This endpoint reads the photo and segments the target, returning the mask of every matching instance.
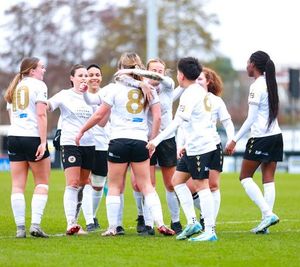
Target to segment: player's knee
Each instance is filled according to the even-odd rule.
[[[48,192],[49,186],[46,184],[37,184],[35,187],[34,193],[47,194]]]
[[[106,177],[93,174],[91,176],[91,183],[92,187],[96,190],[101,190],[104,186],[107,178]]]

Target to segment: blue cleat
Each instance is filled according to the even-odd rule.
[[[256,233],[264,231],[264,229],[266,229],[271,226],[276,224],[279,223],[279,217],[276,215],[275,214],[265,217],[257,227],[251,230],[251,232]]]
[[[205,233],[201,233],[199,236],[188,239],[188,241],[195,242],[213,241],[217,241],[217,239],[218,239],[215,233],[211,233],[203,232]]]
[[[202,227],[199,222],[195,222],[194,224],[188,224],[180,234],[176,236],[176,239],[179,240],[184,240],[195,234],[200,233],[200,232],[202,229]]]
[[[256,234],[262,234],[260,235],[269,234],[270,233],[269,228],[265,228],[261,231],[256,232]]]

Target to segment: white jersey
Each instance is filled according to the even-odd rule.
[[[109,122],[104,126],[106,127],[102,127],[98,125],[96,125],[92,128],[93,130],[95,146],[95,149],[101,151],[106,151],[108,150],[109,136],[109,132],[110,124]],[[96,94],[98,95],[100,100],[100,105],[102,101],[103,100],[101,100],[105,94],[102,88]],[[96,105],[92,105],[94,113],[98,108],[100,106]]]
[[[211,109],[207,92],[206,93],[205,89],[198,84],[194,83],[184,90],[181,96],[178,108],[175,116],[178,116],[183,119],[182,128],[186,146],[185,147],[187,155],[190,156],[198,155],[206,153],[212,151],[216,149],[216,144],[214,138],[214,130],[211,119]]]
[[[80,129],[93,114],[93,108],[85,103],[84,99],[82,94],[74,92],[72,88],[66,90],[62,90],[56,94],[48,100],[52,111],[59,107],[61,114],[61,134],[60,145],[76,145],[75,138],[77,134]],[[91,130],[87,130],[80,141],[80,146],[93,146],[94,142],[93,131]]]
[[[8,132],[8,136],[20,136],[35,137],[39,137],[39,133],[38,129],[36,109],[36,103],[41,102],[47,103],[47,88],[46,84],[42,81],[31,77],[24,77],[19,83],[16,88],[14,92],[13,99],[12,103],[8,107],[11,112],[11,125]]]
[[[120,138],[124,138],[148,141],[148,127],[147,120],[148,106],[145,110],[144,105],[144,99],[142,91],[139,89],[116,82],[108,85],[100,90],[104,90],[103,97],[103,102],[104,102],[112,107],[110,118],[110,140]],[[150,106],[156,103],[160,103],[157,94],[155,94],[153,100],[149,104]]]
[[[173,116],[172,112],[173,102],[173,98],[174,82],[170,77],[164,76],[164,81],[159,84],[156,88],[156,89],[159,99],[161,110],[161,120],[160,131],[158,132],[161,132],[169,125],[172,120]],[[148,115],[148,124],[150,131],[151,129],[153,120],[151,112],[149,112]],[[174,133],[166,138],[167,139],[171,138],[175,136],[175,133]]]
[[[275,119],[268,129],[269,108],[268,99],[268,95],[266,82],[264,76],[259,76],[255,81],[250,87],[250,90],[248,99],[248,103],[258,105],[258,111],[257,118],[254,122],[251,127],[251,137],[260,137],[274,135],[281,133],[280,127],[279,127],[277,119]]]
[[[211,105],[212,111],[211,109],[212,114],[211,116],[213,128],[214,130],[214,139],[216,144],[220,144],[221,140],[217,130],[217,122],[219,121],[223,121],[229,119],[231,119],[231,115],[230,115],[222,98],[213,94],[209,92],[208,95]]]

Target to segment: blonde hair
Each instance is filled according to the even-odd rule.
[[[17,73],[11,82],[6,90],[4,97],[5,99],[8,103],[12,103],[13,99],[14,92],[17,86],[17,85],[24,77],[29,75],[31,69],[35,69],[37,66],[40,59],[35,57],[29,57],[23,59],[20,66],[20,70],[19,73]]]
[[[203,67],[203,69],[202,71],[204,74],[208,83],[207,87],[208,91],[209,92],[213,93],[215,95],[219,96],[222,94],[223,90],[223,83],[221,77],[213,70],[207,67]]]
[[[118,62],[118,69],[135,69],[133,68],[141,69],[145,69],[145,68],[138,54],[137,54],[133,52],[126,52],[122,54]],[[141,77],[136,75],[134,75],[134,79],[141,80]]]

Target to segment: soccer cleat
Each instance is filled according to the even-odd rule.
[[[256,234],[269,234],[270,233],[269,228],[265,228],[261,231],[256,232]]]
[[[155,235],[155,231],[153,227],[146,225],[145,226],[143,231],[138,233],[139,235],[144,236],[151,235]]]
[[[86,235],[89,233],[86,231],[79,225],[80,228],[78,232],[74,234],[81,235]]]
[[[44,232],[41,228],[40,225],[36,224],[32,224],[30,228],[30,235],[34,237],[49,238],[49,235]]]
[[[195,222],[194,224],[188,224],[184,229],[179,235],[177,235],[176,239],[179,240],[184,240],[195,234],[200,233],[200,232],[202,229],[202,227],[199,222]]]
[[[77,224],[73,224],[69,226],[68,227],[66,233],[66,235],[73,235],[79,232],[79,231],[81,227]]]
[[[86,225],[86,231],[89,232],[93,232],[97,229],[96,228],[94,223],[89,223],[91,224]]]
[[[264,229],[276,224],[279,223],[279,218],[276,214],[272,214],[272,215],[265,217],[257,227],[251,230],[251,232],[256,233],[264,230]]]
[[[137,233],[140,233],[144,231],[145,229],[145,225],[144,216],[142,215],[138,215],[138,218],[136,219],[137,223],[136,229]]]
[[[17,229],[16,234],[16,238],[26,238],[26,233],[25,226],[18,226]]]
[[[175,235],[175,231],[173,231],[173,230],[169,228],[164,225],[161,226],[156,229],[162,234],[166,236],[171,236]]]
[[[117,226],[116,229],[116,235],[125,235],[125,231],[123,227],[121,226]]]
[[[205,232],[203,233],[202,233],[196,237],[195,237],[188,239],[188,241],[195,242],[212,241],[217,241],[218,238],[217,237],[215,233],[209,233]]]
[[[97,218],[95,217],[94,219],[93,217],[95,229],[100,229],[100,225]]]
[[[171,222],[171,229],[174,230],[176,234],[180,234],[182,231],[182,225],[181,225],[180,221],[176,222]]]
[[[116,228],[108,228],[108,229],[100,235],[105,236],[115,236],[117,232],[116,233]]]

